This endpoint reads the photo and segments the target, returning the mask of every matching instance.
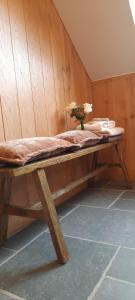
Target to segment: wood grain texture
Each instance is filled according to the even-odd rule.
[[[57,256],[59,263],[63,264],[67,262],[69,258],[68,251],[64,238],[61,228],[56,211],[54,204],[52,200],[52,195],[49,187],[48,182],[45,171],[42,169],[35,171],[35,178],[37,182],[37,187],[40,193],[40,198],[46,218],[47,222],[50,232],[52,240]]]
[[[128,170],[130,180],[135,180],[135,169],[134,167],[135,163],[135,159],[134,155],[135,151],[134,135],[135,129],[135,72],[134,74],[130,74],[123,76],[119,76],[104,80],[93,82],[92,90],[93,92],[94,112],[97,117],[108,117],[116,121],[116,125],[119,126],[124,127],[125,131],[123,143],[124,157]],[[120,178],[120,173],[115,171],[108,174],[104,175],[111,178],[116,179]],[[112,161],[116,158],[112,155]]]
[[[72,101],[83,102],[88,102],[91,98],[91,82],[77,53],[70,38],[65,29],[55,7],[51,0],[0,0],[0,95],[1,99],[0,106],[0,141],[24,137],[37,136],[42,136],[46,135],[51,136],[69,129],[75,128],[77,124],[65,112],[66,105]],[[65,185],[65,182],[70,184],[74,180],[86,174],[88,170],[87,160],[84,157],[75,161],[64,162],[59,168],[55,166],[49,167],[47,171],[47,175],[53,192]],[[26,178],[16,179],[14,183],[11,203],[17,205],[26,206],[30,206],[39,200],[38,190],[36,190],[32,176],[29,173]],[[11,216],[9,222],[9,235],[13,234],[30,222],[24,218],[13,217]],[[85,185],[82,185],[67,195],[71,195],[81,189]],[[68,196],[61,197],[62,201]],[[74,168],[77,172],[71,172]],[[56,172],[59,176],[56,179]]]
[[[55,87],[54,79],[53,66],[52,54],[51,41],[50,35],[49,22],[48,18],[49,18],[48,14],[49,14],[47,7],[48,7],[47,2],[47,1],[38,0],[39,15],[40,19],[39,29],[40,45],[41,49],[42,65],[43,75],[45,94],[45,101],[47,109],[47,113],[46,117],[48,121],[48,122],[49,135],[54,135],[58,132],[57,117],[57,112],[58,114],[56,102]]]
[[[5,139],[12,139],[19,138],[21,135],[20,117],[18,103],[16,83],[16,77],[14,67],[14,58],[12,48],[12,44],[10,27],[10,23],[8,11],[7,0],[1,0],[0,3],[0,93],[1,99],[0,122],[1,128],[0,132],[0,136],[1,140]],[[2,124],[2,118],[3,120],[3,127]]]
[[[35,122],[36,132],[37,136],[41,136],[45,135],[45,137],[48,133],[48,124],[46,116],[47,114],[46,104],[44,100],[45,96],[44,85],[42,67],[41,53],[39,35],[39,16],[35,1],[30,0],[30,1],[25,0],[24,3],[24,12],[26,28],[26,32],[28,48],[29,61],[30,71],[32,90],[33,99],[35,116]]]
[[[0,182],[0,204],[4,205],[9,204],[11,196],[12,179],[10,178],[2,178]],[[3,245],[7,238],[8,224],[8,214],[3,208],[0,212],[0,245]]]
[[[54,8],[53,4],[49,1],[47,1],[48,3],[48,8],[50,12],[48,20],[49,20],[50,37],[52,53],[53,70],[54,76],[55,91],[57,110],[57,120],[58,132],[60,132],[62,128],[65,130],[67,129],[66,114],[65,107],[66,109],[66,101],[65,97],[66,97],[65,93],[64,86],[63,67],[64,69],[63,60],[63,54],[64,56],[63,49],[63,37],[61,33],[61,24],[58,16]]]
[[[35,117],[35,112],[34,108],[32,91],[31,84],[31,79],[29,63],[29,58],[27,42],[24,16],[23,5],[23,0],[9,0],[8,3],[10,20],[11,28],[11,34],[13,49],[14,60],[18,94],[20,110],[20,114],[22,129],[22,136],[25,137],[36,136]]]

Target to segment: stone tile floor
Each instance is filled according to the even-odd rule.
[[[135,184],[132,190],[127,190],[124,186],[123,182],[100,182],[96,186],[85,190],[58,208],[58,213],[70,255],[70,260],[66,265],[62,266],[58,265],[55,254],[47,227],[43,222],[34,222],[27,228],[8,240],[5,246],[0,248],[0,300],[20,299],[25,300],[135,300]]]

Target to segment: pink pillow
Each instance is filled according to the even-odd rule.
[[[71,150],[77,149],[79,148],[75,145],[74,145],[67,141],[61,140],[55,137],[36,137],[32,138],[27,138],[9,141],[7,142],[0,143],[0,162],[8,164],[24,165],[27,162],[33,161],[37,159],[41,159],[60,154],[61,153],[70,149]]]
[[[82,130],[74,130],[70,131],[67,131],[63,133],[56,135],[56,139],[57,138],[68,141],[69,142],[77,145],[81,148],[83,147],[92,146],[100,142],[102,138],[102,135],[98,135],[90,131]]]

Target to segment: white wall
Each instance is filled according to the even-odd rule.
[[[95,80],[106,78],[123,74],[135,72],[135,26],[133,22],[128,0],[53,0],[64,24],[91,78]]]

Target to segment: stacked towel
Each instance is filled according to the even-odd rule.
[[[125,132],[124,128],[115,126],[116,124],[114,120],[110,120],[109,118],[94,118],[93,120],[85,124],[84,125],[85,130],[89,130],[97,134],[103,134],[104,137],[121,137],[121,135]],[[81,129],[81,125],[77,126],[77,129]]]
[[[94,121],[96,120],[92,121],[88,123],[87,122],[84,126],[86,130],[89,130],[98,132],[103,133],[107,131],[108,129],[115,128],[115,121],[109,120],[111,121]],[[80,125],[76,128],[79,129],[80,129]]]
[[[100,125],[100,127],[102,131],[107,128],[114,128],[116,124],[115,121],[111,120],[107,119],[109,120],[104,120],[97,118],[99,119],[94,118],[91,122],[88,123],[91,125]]]

